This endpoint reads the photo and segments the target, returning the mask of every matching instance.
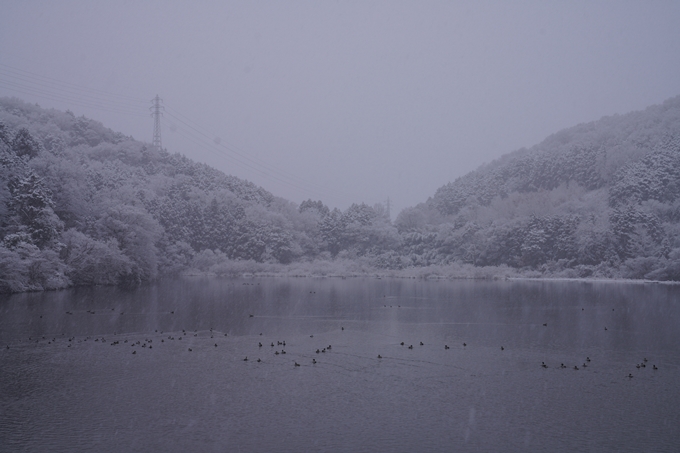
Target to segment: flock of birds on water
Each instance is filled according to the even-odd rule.
[[[153,338],[147,338],[136,341],[127,339],[121,340],[107,341],[111,346],[129,343],[132,348],[144,348],[153,349]],[[78,339],[74,336],[68,338],[67,347],[69,348],[75,343],[79,343],[91,340],[104,344],[107,343],[106,337],[97,337],[87,336],[82,339]],[[269,346],[274,349],[277,346],[281,346],[281,350],[274,350],[274,356],[287,354],[285,349],[286,345],[286,340],[277,340],[276,344],[272,341]],[[184,336],[188,336],[186,329],[182,329],[182,335],[177,334],[177,339],[174,335],[170,334],[160,339],[160,343],[164,343],[166,339],[169,341],[181,341]],[[57,337],[50,338],[45,336],[36,338],[28,337],[29,342],[39,343],[41,339],[47,342],[47,344],[52,344],[57,342]],[[574,365],[572,369],[577,371],[588,367],[591,362],[590,357],[586,357],[585,361],[580,365]],[[323,354],[332,350],[332,345],[316,348],[315,354]],[[635,365],[636,369],[641,370],[647,367],[648,360],[646,357],[640,362]],[[216,332],[212,327],[209,330],[211,340],[217,335],[223,334],[227,338],[227,333]],[[407,345],[403,341],[398,344],[411,350],[415,349],[412,343]],[[562,363],[556,368],[563,369],[572,368]],[[543,360],[540,366],[545,369],[550,368]],[[293,366],[298,368],[302,365],[294,359]],[[448,350],[452,348],[447,344],[443,344],[444,350]],[[85,310],[89,314],[95,315],[95,310]],[[312,358],[312,365],[319,363],[316,358]],[[655,363],[651,367],[654,371],[659,369]],[[635,376],[630,372],[626,377],[631,379]],[[263,348],[264,344],[260,341],[257,348]],[[250,361],[246,355],[243,359],[244,363]],[[196,329],[192,336],[197,337],[199,333]],[[461,346],[465,349],[468,345],[464,341]],[[384,357],[379,353],[376,358],[380,360]],[[66,315],[73,315],[73,311],[66,311]],[[507,348],[501,345],[499,350],[503,351]],[[137,349],[133,349],[132,354],[137,355]],[[262,359],[257,357],[256,362],[261,363]],[[424,342],[420,341],[419,346],[425,346]],[[192,352],[193,348],[187,347],[188,352]],[[543,327],[547,327],[548,323],[542,323]],[[218,348],[218,343],[214,343],[214,348]],[[253,318],[254,314],[249,314],[249,318]],[[6,350],[11,349],[8,343]],[[166,335],[161,329],[160,334]],[[168,313],[175,314],[174,310]],[[344,325],[340,331],[345,330]],[[122,310],[121,315],[126,314]],[[157,329],[154,333],[160,333]],[[385,305],[382,307],[386,308],[389,306]],[[604,330],[608,330],[605,325]],[[114,332],[114,336],[119,335]],[[112,307],[110,310],[115,311]],[[314,337],[313,333],[310,338]],[[390,304],[389,308],[393,308]]]

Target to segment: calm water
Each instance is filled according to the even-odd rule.
[[[680,451],[680,287],[648,284],[432,281],[360,279],[184,279],[134,289],[96,288],[0,297],[0,451],[90,451],[235,452],[272,451],[422,452],[435,451]]]

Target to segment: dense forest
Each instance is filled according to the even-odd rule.
[[[0,98],[0,291],[7,292],[64,288],[73,285],[134,284],[167,275],[197,272],[227,273],[250,271],[319,274],[354,272],[405,275],[436,273],[441,275],[474,276],[512,275],[680,280],[680,96],[643,111],[609,117],[558,132],[532,148],[514,151],[438,189],[428,201],[403,210],[392,223],[384,205],[353,204],[344,211],[329,208],[321,201],[308,200],[298,205],[276,196],[251,183],[107,129],[101,123],[66,112],[44,109],[14,98]]]

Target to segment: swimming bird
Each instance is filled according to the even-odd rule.
[[[653,370],[658,370],[658,367],[655,365],[653,365]]]
[[[250,314],[249,317],[251,317],[251,318],[255,316],[252,314]]]
[[[402,346],[404,346],[404,342],[403,341],[399,344]]]
[[[407,348],[412,349],[413,349],[413,345],[411,345]]]
[[[317,363],[315,359],[313,359],[313,364],[316,364]]]
[[[586,362],[590,362],[591,360],[588,356],[586,359]]]
[[[279,355],[279,352],[277,351],[275,351],[275,355]]]
[[[629,373],[630,374],[626,377],[630,378],[633,378],[633,375]]]
[[[547,323],[543,323],[543,326],[547,326]]]
[[[500,349],[501,349],[503,352],[504,348],[502,345]]]
[[[575,370],[579,370],[579,369],[575,364],[574,369]]]
[[[215,343],[214,345],[215,349],[217,347],[217,343]]]
[[[421,341],[420,344],[422,346],[425,344]]]
[[[327,348],[329,350],[333,349],[332,348],[330,344]]]
[[[445,345],[445,350],[447,350],[451,348],[447,345]]]
[[[294,364],[294,366],[298,367],[301,365],[299,364],[295,361]]]
[[[344,331],[344,327],[341,327],[341,330]]]
[[[317,354],[321,352],[320,351],[318,348],[316,351]]]
[[[543,368],[548,368],[548,367],[543,361],[541,365]]]
[[[604,329],[606,332],[608,330],[606,326],[605,325]]]
[[[261,361],[260,357],[259,359],[258,357],[257,362],[260,363]]]
[[[640,364],[636,364],[636,368],[639,369],[640,369],[641,365],[640,367]]]
[[[259,342],[258,345],[260,347],[262,347],[263,346],[261,342]]]
[[[647,358],[643,358],[643,362],[648,362],[648,359]]]
[[[465,342],[464,341],[463,345],[465,348],[467,346]]]
[[[187,349],[189,350],[187,351],[192,352],[192,349],[190,348]]]
[[[379,353],[378,358],[378,359],[382,359],[382,357]]]
[[[248,361],[247,355],[243,360],[244,361]]]
[[[132,354],[136,354],[136,351],[133,351]]]

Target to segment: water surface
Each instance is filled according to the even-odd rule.
[[[5,296],[0,303],[0,451],[291,451],[676,451],[680,446],[680,303],[680,287],[667,285],[528,281],[497,282],[384,279],[180,279],[132,289],[96,288]]]

